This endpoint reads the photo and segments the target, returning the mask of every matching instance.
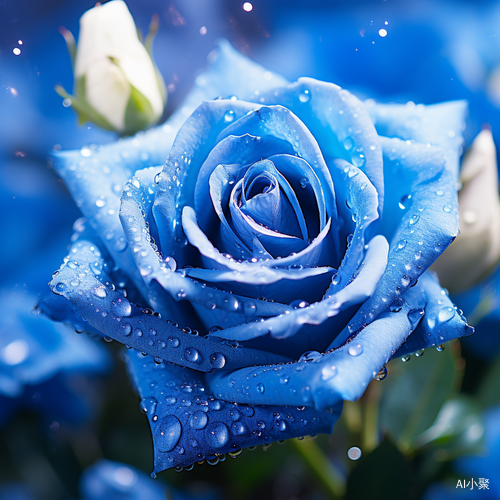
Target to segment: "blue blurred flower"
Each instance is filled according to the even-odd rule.
[[[330,431],[340,412],[343,399],[356,400],[389,359],[472,333],[433,275],[425,271],[455,238],[458,228],[456,183],[461,149],[465,103],[453,102],[430,106],[365,105],[337,85],[305,78],[291,84],[238,54],[224,41],[207,72],[200,74],[186,101],[165,125],[112,145],[55,154],[54,163],[89,223],[75,237],[69,254],[50,287],[69,310],[46,303],[43,310],[57,321],[80,315],[85,324],[134,349],[129,357],[129,370],[142,399],[141,407],[150,420],[155,447],[155,472],[174,466],[189,466],[206,458],[212,464],[226,451],[237,456],[241,448],[302,435]]]
[[[81,374],[90,375],[102,374],[108,369],[109,359],[105,350],[85,337],[76,336],[68,327],[54,323],[33,310],[34,297],[20,291],[3,289],[0,295],[0,423],[4,423],[14,412],[22,408],[30,409],[44,414],[52,418],[62,419],[72,423],[80,423],[90,418],[95,401],[91,401],[95,395],[80,392],[74,382]]]
[[[141,500],[146,498],[150,500],[163,500],[167,498],[174,500],[187,500],[191,499],[204,500],[213,500],[217,498],[213,490],[200,490],[194,495],[178,491],[162,482],[154,481],[140,470],[122,463],[105,460],[101,460],[84,471],[80,481],[81,500]]]

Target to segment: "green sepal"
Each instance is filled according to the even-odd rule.
[[[76,42],[72,32],[67,29],[63,27],[59,27],[59,31],[65,40],[68,52],[71,60],[73,71],[75,67],[76,51]]]
[[[80,97],[74,96],[65,91],[64,87],[57,85],[53,88],[61,97],[71,99],[71,106],[77,114],[79,125],[83,125],[86,122],[90,122],[108,131],[116,131],[115,127],[112,125],[89,104],[85,100]],[[84,76],[77,80],[77,83],[75,87],[77,90],[77,95],[84,95],[81,90],[85,88]]]
[[[148,99],[138,90],[130,84],[131,92],[125,113],[125,134],[133,134],[148,127],[155,122],[155,115]]]

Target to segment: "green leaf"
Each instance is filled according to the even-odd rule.
[[[151,125],[155,120],[155,116],[151,105],[149,101],[141,92],[131,85],[131,94],[127,106],[125,114],[125,133],[132,134],[144,129]]]
[[[347,486],[346,500],[357,500],[361,499],[378,500],[409,500],[415,498],[415,488],[412,482],[412,475],[410,466],[403,455],[389,439],[385,438],[381,444],[372,452],[362,457],[348,477]]]
[[[479,387],[478,394],[478,400],[483,408],[488,408],[500,404],[500,390],[499,386],[500,380],[500,354],[489,368]]]
[[[403,452],[410,452],[414,449],[413,444],[414,439],[428,429],[434,422],[444,402],[453,394],[461,380],[461,373],[457,370],[455,362],[459,354],[455,354],[454,344],[450,344],[442,353],[428,348],[423,356],[404,363],[399,360],[392,361],[389,368],[390,376],[383,383],[384,392],[381,403],[380,414],[380,425],[382,432],[388,432]]]
[[[438,447],[439,451],[438,455],[440,460],[451,460],[462,454],[480,453],[483,449],[484,427],[480,414],[480,406],[470,397],[462,395],[445,402],[432,426],[415,438],[412,444],[416,449],[429,444]]]

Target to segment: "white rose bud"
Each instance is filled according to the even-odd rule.
[[[81,122],[90,121],[107,130],[114,130],[124,134],[132,134],[157,122],[163,113],[166,99],[166,93],[164,83],[150,55],[150,46],[158,24],[153,20],[146,41],[146,48],[140,41],[134,21],[125,3],[120,0],[113,0],[103,5],[97,5],[84,13],[80,20],[80,31],[74,64],[75,82],[75,96],[70,96],[60,87],[55,87],[59,94],[71,100],[71,104],[78,114]],[[75,51],[71,34],[65,29],[63,35],[67,41],[70,54]]]
[[[442,285],[455,293],[463,291],[471,287],[489,275],[496,267],[500,260],[500,204],[498,190],[498,179],[495,147],[490,129],[484,129],[476,138],[462,163],[460,179],[464,186],[458,194],[459,212],[459,225],[460,233],[456,239],[432,267],[438,274]]]

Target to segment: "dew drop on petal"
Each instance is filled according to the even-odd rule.
[[[112,302],[111,309],[115,316],[122,317],[126,317],[131,315],[132,309],[131,305],[127,299],[123,297]]]
[[[206,413],[202,411],[196,411],[190,418],[189,422],[191,427],[197,430],[199,430],[203,429],[207,426],[208,422],[208,417]]]
[[[225,357],[222,353],[218,352],[210,355],[210,363],[213,368],[220,369],[224,367],[226,363],[226,361]]]
[[[439,321],[443,323],[451,320],[455,314],[455,309],[450,306],[442,308],[439,312],[438,317]]]
[[[329,380],[336,376],[337,372],[337,369],[335,365],[330,366],[326,365],[328,366],[323,367],[321,373],[321,378],[324,382],[325,381]]]
[[[168,452],[174,449],[180,439],[182,431],[182,427],[180,421],[173,415],[169,415],[162,419],[162,420],[157,428],[156,435],[156,447],[163,452]]]
[[[229,439],[229,430],[227,426],[222,422],[213,423],[207,430],[206,435],[207,441],[210,447],[215,448],[222,448],[228,443]]]
[[[226,123],[230,123],[233,121],[234,121],[235,116],[235,112],[233,110],[229,110],[225,112],[224,116],[224,120]]]
[[[350,344],[348,351],[349,355],[354,356],[359,356],[363,351],[361,344],[352,344],[351,346]]]
[[[311,98],[311,95],[309,90],[306,89],[301,92],[300,91],[299,98],[300,102],[304,103],[308,102]]]
[[[186,360],[193,363],[201,361],[201,357],[199,352],[196,348],[192,347],[189,347],[185,349],[184,353]]]
[[[386,379],[388,374],[388,370],[386,366],[383,366],[375,376],[374,379],[378,381],[382,381]]]

